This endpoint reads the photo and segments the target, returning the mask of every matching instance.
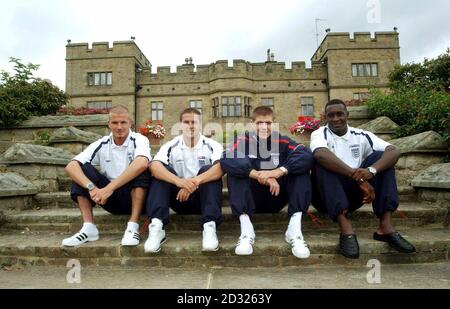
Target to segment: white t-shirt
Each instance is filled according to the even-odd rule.
[[[384,151],[386,147],[392,145],[373,134],[373,133],[349,126],[346,134],[342,136],[335,135],[327,126],[320,128],[312,133],[310,145],[312,152],[319,148],[327,148],[332,152],[340,159],[352,168],[359,168],[364,160],[374,151]]]
[[[72,159],[84,164],[88,162],[98,169],[100,173],[107,177],[110,180],[114,180],[123,173],[133,160],[139,156],[145,157],[151,162],[150,147],[149,142],[147,138],[139,133],[135,133],[130,130],[126,140],[123,144],[119,146],[115,144],[112,134],[105,136],[93,143],[89,145],[86,149]]]
[[[186,179],[196,177],[201,167],[212,164],[216,161],[220,160],[223,150],[223,148],[221,144],[211,139],[201,135],[196,145],[192,148],[188,147],[185,143],[182,135],[180,135],[163,145],[155,156],[154,159],[172,167],[180,178]]]

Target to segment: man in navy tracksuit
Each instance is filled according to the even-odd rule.
[[[256,130],[237,139],[225,153],[220,162],[223,171],[227,173],[229,196],[231,207],[234,215],[239,217],[241,225],[241,234],[235,250],[236,255],[249,255],[253,253],[255,234],[250,218],[255,213],[273,213],[278,212],[288,203],[288,213],[290,220],[285,236],[286,241],[291,245],[293,254],[299,258],[309,258],[310,252],[303,238],[301,230],[301,221],[302,213],[307,211],[311,200],[311,193],[310,170],[313,164],[313,157],[310,150],[277,132],[272,132],[272,126],[274,119],[273,111],[270,107],[260,106],[253,111],[252,119]]]

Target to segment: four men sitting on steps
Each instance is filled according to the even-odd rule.
[[[200,214],[203,231],[202,251],[215,251],[220,248],[216,230],[222,219],[222,177],[226,172],[230,204],[234,216],[240,220],[241,234],[234,252],[238,255],[252,255],[255,233],[251,220],[254,213],[277,213],[288,204],[289,224],[284,236],[296,258],[307,258],[311,254],[301,231],[301,217],[308,209],[310,202],[320,211],[326,212],[341,228],[340,246],[341,252],[346,258],[358,258],[360,245],[346,215],[366,203],[373,202],[374,213],[380,218],[380,227],[373,235],[374,239],[387,242],[399,251],[410,253],[415,251],[414,247],[395,231],[391,221],[391,214],[398,206],[398,195],[396,186],[394,166],[400,154],[393,146],[370,133],[347,126],[348,113],[344,103],[337,99],[327,103],[325,110],[327,125],[314,132],[311,139],[311,150],[271,129],[275,118],[270,107],[257,107],[253,112],[252,119],[255,130],[237,139],[225,153],[219,143],[200,134],[201,124],[201,115],[196,109],[190,108],[181,112],[180,119],[183,133],[162,146],[152,162],[148,140],[143,136],[130,130],[131,122],[126,108],[119,106],[111,109],[109,123],[111,134],[92,144],[67,165],[66,170],[73,181],[71,197],[79,205],[84,221],[82,229],[71,237],[63,240],[63,246],[76,246],[99,238],[97,229],[93,222],[92,208],[96,203],[114,214],[132,214],[121,243],[125,246],[139,245],[138,222],[149,190],[146,205],[147,214],[150,220],[148,238],[144,246],[145,252],[158,252],[166,239],[165,227],[169,219],[169,208],[180,214]],[[150,170],[153,177],[150,185]]]

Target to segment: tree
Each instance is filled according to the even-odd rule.
[[[367,104],[370,114],[375,117],[386,116],[401,126],[395,133],[396,137],[401,137],[415,134],[430,130],[433,130],[441,134],[450,148],[450,50],[447,51],[435,59],[429,60],[425,59],[423,63],[415,64],[406,64],[398,67],[389,74],[390,84],[391,91],[387,94],[375,89],[370,90],[372,96],[367,100]]]
[[[389,75],[390,84],[390,88],[394,90],[397,89],[401,89],[407,87],[418,87],[430,90],[442,91],[450,93],[450,48],[445,53],[432,60],[425,59],[423,63],[410,63],[396,67]]]
[[[61,90],[47,81],[34,77],[34,73],[39,67],[39,65],[30,63],[26,64],[22,63],[21,59],[14,58],[10,58],[10,62],[14,64],[14,76],[5,71],[0,72],[0,127],[16,125],[31,116],[39,116],[54,113],[63,105],[67,103],[68,96]]]

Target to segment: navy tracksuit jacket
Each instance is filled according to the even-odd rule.
[[[271,213],[280,211],[289,202],[288,212],[290,217],[295,212],[307,212],[311,199],[311,189],[310,172],[314,161],[311,151],[303,145],[297,143],[288,137],[280,135],[276,131],[267,139],[261,139],[254,133],[247,133],[236,140],[224,153],[220,162],[222,168],[227,174],[227,181],[230,202],[234,215],[238,216],[245,213],[251,216],[254,212],[265,213]],[[284,166],[289,174],[278,179],[281,190],[278,196],[270,195],[269,186],[262,185],[248,176],[252,169],[259,170],[270,170]]]

